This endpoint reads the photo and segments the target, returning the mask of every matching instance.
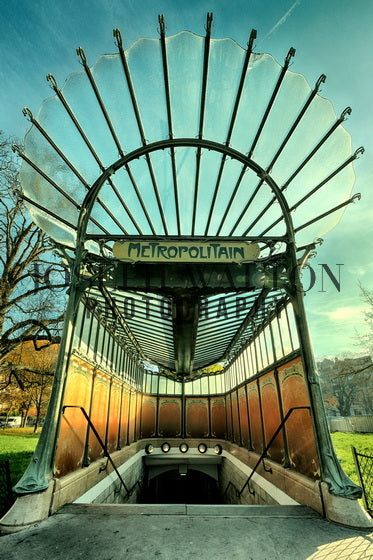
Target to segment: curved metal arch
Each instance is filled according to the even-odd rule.
[[[221,153],[238,161],[254,171],[270,188],[279,204],[283,214],[286,227],[287,235],[289,242],[294,241],[294,229],[289,206],[285,197],[280,188],[271,176],[257,163],[237,150],[223,144],[209,140],[192,138],[178,138],[176,139],[167,139],[155,142],[142,146],[120,158],[110,166],[109,165],[94,183],[89,191],[85,196],[79,216],[77,228],[77,244],[81,243],[84,244],[88,222],[95,202],[104,183],[119,169],[132,161],[152,152],[169,148],[184,147],[193,147],[211,150]]]

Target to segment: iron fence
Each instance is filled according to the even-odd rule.
[[[362,488],[363,492],[363,498],[366,509],[371,516],[373,516],[373,456],[368,455],[357,452],[356,448],[352,446],[352,451],[356,468],[359,478],[360,484]]]
[[[13,496],[12,485],[11,480],[9,459],[4,461],[0,463],[0,517],[7,511],[14,501]]]

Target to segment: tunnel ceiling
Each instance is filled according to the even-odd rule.
[[[119,30],[113,30],[119,52],[101,56],[91,68],[81,47],[77,51],[83,70],[70,75],[61,89],[51,74],[47,78],[55,94],[43,102],[36,118],[27,107],[24,112],[33,125],[25,137],[21,178],[24,200],[34,221],[60,245],[72,250],[84,242],[92,266],[99,261],[115,264],[118,281],[92,288],[89,295],[106,308],[106,319],[143,358],[161,365],[168,371],[188,375],[235,353],[273,309],[281,294],[250,281],[243,285],[242,274],[252,278],[261,266],[284,255],[294,227],[296,246],[303,249],[336,225],[351,197],[354,180],[353,161],[363,149],[352,152],[350,136],[342,125],[350,108],[337,117],[331,103],[318,93],[326,77],[322,75],[312,89],[302,75],[288,71],[295,51],[290,48],[282,67],[270,55],[253,53],[256,32],[252,32],[246,50],[230,39],[211,39],[212,16],[208,13],[205,38],[186,31],[166,38],[163,16],[159,18],[160,38],[141,38],[125,51]],[[201,306],[208,302],[211,310],[219,306],[220,295],[225,294],[225,306],[235,306],[237,293],[246,298],[245,314],[201,315]],[[114,243],[132,242],[132,257],[113,254]],[[170,302],[170,313],[151,315],[148,310],[165,298]],[[137,313],[122,313],[126,297],[137,298]],[[235,257],[232,242],[249,247],[249,255]],[[141,264],[141,247],[136,253],[136,242],[148,243],[145,263]],[[191,257],[200,256],[195,263],[184,263],[183,258],[196,244]],[[152,292],[150,304],[143,295]],[[145,283],[151,270],[152,283]],[[167,246],[160,256],[158,246]],[[220,279],[229,276],[228,285]]]

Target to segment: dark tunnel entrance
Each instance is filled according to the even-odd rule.
[[[184,474],[180,469],[173,469],[165,472],[151,479],[144,491],[141,502],[146,503],[150,503],[169,504],[173,503],[196,504],[217,504],[221,503],[221,499],[218,482],[213,478],[204,473],[189,468]]]

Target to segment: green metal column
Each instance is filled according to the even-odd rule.
[[[84,282],[80,277],[80,265],[82,261],[82,252],[78,251],[72,270],[70,294],[66,311],[63,330],[52,390],[47,413],[42,431],[32,459],[23,476],[15,486],[14,491],[19,495],[43,491],[48,488],[49,483],[53,476],[53,465],[57,443],[66,378],[69,366],[78,308],[79,301],[84,290]]]
[[[295,244],[289,244],[288,251],[288,281],[285,288],[291,300],[293,307],[297,330],[309,393],[314,428],[319,456],[322,480],[328,484],[330,492],[335,495],[352,499],[361,498],[361,488],[353,483],[343,470],[335,453],[330,435],[320,386],[317,371],[304,305],[304,293],[295,251]]]

